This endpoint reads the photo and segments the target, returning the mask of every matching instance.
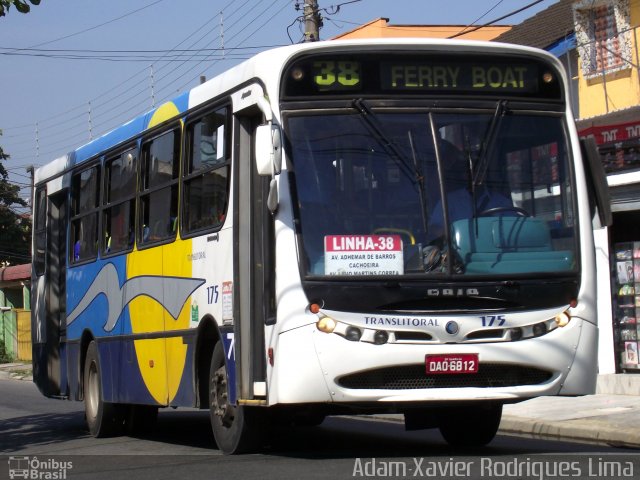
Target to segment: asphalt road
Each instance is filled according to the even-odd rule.
[[[169,409],[160,413],[156,429],[145,437],[92,438],[85,429],[82,403],[43,398],[31,382],[0,379],[0,479],[9,477],[10,469],[28,461],[48,475],[58,472],[58,478],[107,479],[172,479],[180,478],[235,479],[282,479],[382,477],[419,478],[484,478],[488,477],[515,478],[503,475],[497,462],[529,468],[532,463],[543,461],[547,468],[556,468],[555,463],[578,457],[584,466],[574,464],[571,478],[619,478],[594,475],[585,462],[591,459],[593,468],[601,468],[603,458],[624,462],[625,458],[639,459],[628,450],[552,441],[545,441],[499,435],[488,447],[474,451],[455,451],[444,442],[437,431],[406,432],[401,424],[353,418],[329,418],[320,427],[279,430],[262,453],[242,456],[224,456],[216,449],[210,429],[207,411]],[[633,478],[640,478],[640,462],[634,459]],[[520,475],[520,478],[539,478],[534,476]]]

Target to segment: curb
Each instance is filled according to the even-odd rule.
[[[529,418],[503,414],[499,429],[498,434],[517,436],[548,440],[565,441],[640,449],[640,433],[637,428],[612,428],[607,422],[590,419],[565,420],[554,423]],[[404,423],[403,415],[391,415],[370,415],[369,420],[384,421],[394,423]]]
[[[522,435],[534,438],[564,441],[572,441],[584,443],[599,444],[621,447],[640,448],[640,435],[636,429],[630,428],[613,429],[605,422],[592,420],[567,420],[554,423],[507,415],[503,415],[499,430],[500,433],[514,435]]]
[[[17,363],[9,363],[7,364],[0,364],[0,380],[13,379],[18,380],[33,381],[32,373],[32,369],[31,364]]]

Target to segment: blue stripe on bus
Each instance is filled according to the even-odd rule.
[[[148,128],[149,122],[157,108],[139,116],[119,127],[94,140],[87,144],[82,146],[75,150],[75,159],[73,163],[75,165],[79,164],[116,146],[142,133]],[[184,113],[188,109],[189,97],[189,92],[185,92],[172,100],[171,101],[177,108],[180,113]]]

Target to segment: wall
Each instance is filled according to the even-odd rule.
[[[31,314],[30,310],[18,309],[16,311],[16,321],[17,359],[23,361],[32,361],[31,327]]]
[[[629,0],[630,16],[631,56],[629,60],[628,68],[602,76],[587,79],[583,76],[581,68],[578,81],[579,86],[580,112],[580,118],[587,118],[634,106],[640,104],[640,79],[638,73],[638,60],[640,56],[638,49],[638,41],[640,37],[640,30],[634,27],[640,24],[640,0]]]
[[[0,343],[4,344],[6,354],[14,360],[31,361],[31,345],[30,304],[30,293],[28,287],[19,284],[9,287],[7,286],[0,288],[0,307],[3,307],[0,313]]]
[[[6,311],[0,311],[0,340],[4,345],[6,354],[11,358],[16,358],[18,350],[16,313],[15,310],[10,310]]]
[[[447,38],[469,28],[464,25],[390,25],[388,19],[384,18],[380,18],[375,20],[343,34],[336,36],[331,40],[367,38],[407,38],[411,37],[420,38]],[[466,33],[457,38],[471,40],[491,40],[511,29],[511,26],[498,25],[481,28],[475,31]]]

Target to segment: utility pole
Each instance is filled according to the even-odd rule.
[[[311,42],[319,40],[319,31],[322,26],[322,19],[319,12],[317,0],[305,0],[303,14],[304,12],[305,27],[304,42]]]

